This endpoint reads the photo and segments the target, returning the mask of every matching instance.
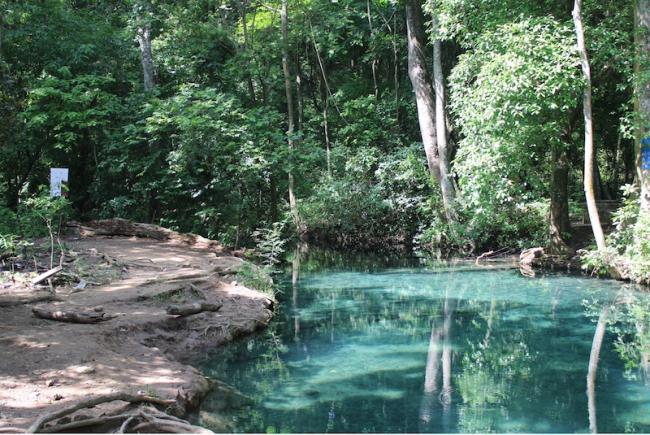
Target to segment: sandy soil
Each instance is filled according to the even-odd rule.
[[[209,388],[209,382],[189,363],[205,354],[207,350],[267,325],[272,315],[273,302],[267,296],[238,284],[232,271],[242,264],[242,260],[221,251],[197,249],[169,242],[138,238],[93,237],[66,241],[67,246],[90,263],[103,264],[113,274],[109,284],[91,285],[80,291],[69,286],[56,288],[57,301],[23,303],[35,297],[47,297],[47,291],[36,292],[25,288],[0,289],[0,433],[23,430],[40,415],[92,396],[122,391],[135,393],[142,391],[164,398],[178,399],[184,408],[178,412],[184,413],[199,401]],[[96,324],[74,324],[36,318],[30,309],[35,306],[52,309],[81,311],[100,307],[114,319]],[[170,303],[198,302],[223,303],[221,310],[178,318],[164,313]],[[115,411],[122,401],[93,408],[92,415]]]

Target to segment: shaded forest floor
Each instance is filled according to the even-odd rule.
[[[71,284],[55,288],[54,296],[47,288],[37,291],[19,283],[3,284],[0,293],[0,432],[24,430],[40,415],[92,396],[117,392],[139,393],[176,401],[185,408],[178,414],[185,414],[207,391],[211,384],[198,370],[187,364],[204,355],[204,351],[267,325],[272,315],[273,301],[265,295],[236,283],[234,274],[244,261],[222,250],[198,248],[174,242],[132,237],[79,237],[63,240],[68,249],[75,254],[74,265],[86,264],[86,277],[96,272],[96,286],[89,282],[84,289],[77,289]],[[112,319],[94,324],[66,323],[38,318],[31,312],[34,307],[52,311],[102,312]],[[219,312],[203,312],[182,317],[167,315],[166,310],[169,304],[203,302],[223,305]],[[122,402],[114,402],[87,410],[85,417],[115,412]]]

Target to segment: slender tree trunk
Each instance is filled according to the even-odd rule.
[[[443,192],[443,197],[448,198],[449,213],[452,219],[456,220],[454,203],[455,199],[455,188],[451,177],[450,162],[450,152],[447,139],[446,107],[444,76],[442,65],[442,52],[441,41],[437,38],[433,44],[433,69],[434,85],[436,102],[435,106],[436,116],[436,132],[440,161],[441,183],[441,188]],[[437,32],[437,18],[433,17],[435,29]]]
[[[409,75],[415,94],[421,135],[430,174],[439,184],[441,188],[446,217],[450,223],[453,219],[453,191],[448,190],[449,182],[448,174],[442,172],[441,168],[435,121],[436,117],[433,93],[426,65],[423,19],[420,0],[406,0],[407,35],[408,43],[408,65]]]
[[[393,13],[393,33],[392,37],[393,59],[394,66],[393,69],[393,82],[395,97],[396,119],[396,123],[399,128],[400,124],[400,109],[399,105],[400,95],[400,73],[399,50],[399,46],[397,42],[397,13]]]
[[[4,3],[0,3],[0,72],[1,74],[4,70],[3,63],[3,44],[4,18],[5,10]]]
[[[278,222],[278,190],[275,176],[272,174],[270,177],[270,216],[272,222]]]
[[[635,30],[637,51],[637,58],[635,65],[637,79],[636,102],[638,117],[637,142],[637,177],[640,190],[641,214],[639,218],[650,222],[650,81],[647,77],[648,65],[650,65],[650,0],[636,0],[635,9]]]
[[[282,51],[282,61],[287,104],[288,124],[287,136],[289,149],[293,153],[295,146],[293,135],[295,130],[294,110],[291,79],[291,75],[289,65],[288,23],[288,0],[282,0],[280,15],[281,15]],[[295,184],[293,173],[293,167],[288,170],[288,191],[290,210],[298,233],[301,233],[301,224],[294,190]]]
[[[242,22],[242,29],[244,40],[244,49],[246,54],[250,54],[250,41],[248,33],[248,26],[246,16],[246,10],[248,5],[248,1],[240,0],[237,3],[239,10],[240,18]],[[245,73],[245,77],[247,84],[250,98],[252,103],[255,104],[256,100],[254,84],[252,78],[251,72],[247,69]]]
[[[569,162],[566,150],[559,146],[552,146],[552,161],[551,188],[550,197],[551,201],[550,208],[550,241],[549,250],[551,254],[566,254],[570,250],[565,240],[565,236],[570,230],[568,195]]]
[[[296,85],[297,113],[298,114],[297,125],[297,130],[301,132],[304,121],[304,111],[303,107],[304,101],[303,102],[302,79],[302,73],[300,65],[300,59],[296,57],[296,79],[295,77]]]
[[[373,82],[374,94],[375,98],[379,98],[379,88],[377,80],[377,71],[378,59],[373,57],[371,65]],[[371,42],[374,38],[375,34],[373,26],[371,11],[371,0],[366,0],[367,12],[367,18],[369,26]]]
[[[329,130],[328,114],[329,104],[329,99],[325,88],[325,84],[323,80],[321,87],[322,111],[326,151],[326,158],[327,170],[328,176],[331,176],[331,144]]]
[[[573,12],[573,17],[577,39],[577,44],[581,59],[582,68],[585,80],[585,86],[583,100],[583,106],[585,130],[585,151],[584,174],[584,188],[586,199],[592,230],[594,234],[599,251],[606,251],[606,246],[605,239],[598,212],[594,190],[594,161],[595,157],[592,116],[592,101],[591,72],[585,42],[584,32],[581,14],[582,4],[582,0],[575,0]]]
[[[595,387],[596,389],[596,377],[600,353],[605,332],[607,320],[609,312],[609,306],[606,306],[601,313],[597,324],[592,343],[588,368],[587,383],[588,409],[590,431],[593,433],[597,433],[597,421],[596,398]]]
[[[151,44],[151,31],[149,23],[138,26],[137,31],[137,38],[140,49],[143,72],[143,82],[145,91],[149,92],[155,87],[155,72]]]

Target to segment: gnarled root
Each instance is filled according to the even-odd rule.
[[[27,433],[35,433],[40,432],[44,425],[49,422],[69,415],[79,410],[86,408],[91,408],[98,405],[114,401],[122,401],[134,404],[146,403],[167,406],[171,406],[175,404],[176,400],[164,400],[159,398],[143,395],[137,395],[125,393],[114,393],[112,394],[104,395],[76,403],[57,411],[42,415],[28,428]],[[106,423],[114,421],[113,417],[117,418],[118,422],[122,417],[127,418],[131,415],[126,414],[119,417],[117,416],[109,416],[92,419],[92,424],[88,421],[83,420],[57,426],[47,428],[47,432],[59,432],[61,429],[66,430],[98,424]]]

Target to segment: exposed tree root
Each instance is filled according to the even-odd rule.
[[[136,395],[125,393],[113,393],[113,394],[98,396],[88,400],[82,401],[51,413],[45,414],[40,417],[28,428],[27,433],[36,433],[40,431],[44,424],[71,414],[79,410],[86,408],[91,408],[100,404],[115,401],[122,401],[135,404],[138,403],[148,403],[166,406],[170,406],[175,404],[176,400],[165,400],[154,397],[142,395]],[[48,431],[57,432],[56,426],[48,429]]]

